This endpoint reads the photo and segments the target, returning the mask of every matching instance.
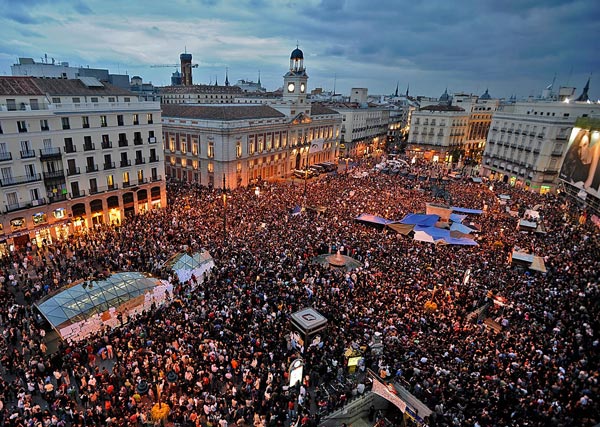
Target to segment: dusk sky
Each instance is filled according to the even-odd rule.
[[[348,95],[351,87],[367,87],[370,94],[391,94],[398,83],[402,93],[410,83],[411,95],[439,96],[443,91],[482,94],[487,87],[493,97],[538,95],[556,77],[556,85],[576,86],[578,95],[591,74],[590,96],[596,101],[600,96],[600,1],[522,0],[436,0],[414,1],[388,0],[171,0],[167,1],[73,0],[0,0],[1,9],[0,75],[11,75],[10,66],[20,57],[30,57],[39,62],[44,55],[77,66],[107,68],[112,72],[139,75],[157,85],[169,84],[173,68],[150,68],[150,64],[176,64],[185,48],[199,65],[194,71],[194,83],[224,82],[225,68],[229,69],[230,83],[241,79],[256,80],[260,69],[262,84],[269,90],[280,88],[289,64],[289,56],[297,42],[304,53],[310,89],[317,87],[332,90],[336,80],[336,92]]]

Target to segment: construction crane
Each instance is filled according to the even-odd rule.
[[[150,65],[151,68],[155,68],[172,67],[178,67],[181,65],[179,64],[153,64],[155,65]],[[198,68],[198,64],[197,63],[195,64],[191,64],[191,68]]]

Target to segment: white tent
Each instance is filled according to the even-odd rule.
[[[415,231],[414,234],[414,240],[419,241],[421,241],[431,243],[435,243],[435,242],[432,236],[423,231]]]

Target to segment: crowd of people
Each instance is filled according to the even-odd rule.
[[[397,220],[409,213],[424,212],[426,202],[444,202],[429,191],[430,182],[371,172],[365,175],[339,174],[311,181],[304,201],[304,187],[287,183],[264,183],[258,193],[252,187],[229,190],[226,208],[218,191],[189,183],[169,182],[167,207],[126,219],[119,226],[100,225],[46,247],[26,247],[0,260],[0,326],[1,332],[0,424],[10,426],[136,426],[151,422],[150,406],[157,400],[171,408],[167,421],[183,426],[246,426],[317,425],[320,420],[314,404],[318,388],[347,372],[347,349],[362,349],[363,365],[387,380],[402,384],[434,411],[425,421],[431,426],[592,426],[600,421],[598,399],[598,325],[600,240],[596,225],[582,220],[577,207],[554,195],[541,195],[496,183],[494,189],[465,179],[444,184],[455,206],[486,210],[483,215],[468,217],[480,226],[476,247],[434,245],[354,221],[361,212]],[[48,352],[42,320],[31,304],[43,297],[81,279],[118,271],[145,271],[173,282],[174,290],[167,303],[80,341],[61,342],[57,352]],[[191,292],[193,282],[180,283],[172,272],[162,269],[166,260],[181,250],[195,251],[204,248],[213,256],[217,267]],[[319,345],[297,346],[289,340],[289,315],[310,305],[329,320]],[[522,233],[507,210],[519,211],[537,206],[546,233]],[[544,257],[547,273],[512,267],[507,261],[514,246]],[[311,262],[316,255],[339,251],[360,261],[362,267],[350,272]],[[298,356],[304,358],[307,375],[301,385],[289,389],[289,366]],[[503,325],[500,331],[485,327],[476,309]],[[325,207],[325,211],[304,210],[300,215],[290,215],[290,209],[297,205]],[[381,354],[370,351],[374,334],[380,334],[384,346]],[[340,396],[330,396],[330,410],[343,402]],[[500,204],[499,193],[511,195],[508,204]],[[494,296],[502,296],[505,304],[494,304]],[[428,166],[416,165],[425,174]]]

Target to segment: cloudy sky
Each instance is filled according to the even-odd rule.
[[[500,97],[537,95],[556,76],[557,85],[575,86],[579,92],[591,74],[591,96],[600,99],[600,24],[600,0],[565,1],[559,0],[224,0],[0,0],[0,75],[11,75],[10,66],[20,57],[31,57],[38,61],[45,55],[58,61],[68,61],[71,65],[107,68],[112,72],[139,76],[158,85],[168,84],[173,68],[150,68],[151,64],[176,64],[183,49],[193,54],[195,83],[223,82],[227,66],[231,82],[241,79],[257,80],[259,69],[263,85],[270,91],[279,88],[289,64],[289,55],[298,42],[304,53],[310,88],[319,87],[341,93],[348,94],[351,87],[367,87],[372,95],[393,93],[398,82],[402,93],[410,84],[410,93],[438,97],[443,91],[481,93],[488,87],[491,95]]]

